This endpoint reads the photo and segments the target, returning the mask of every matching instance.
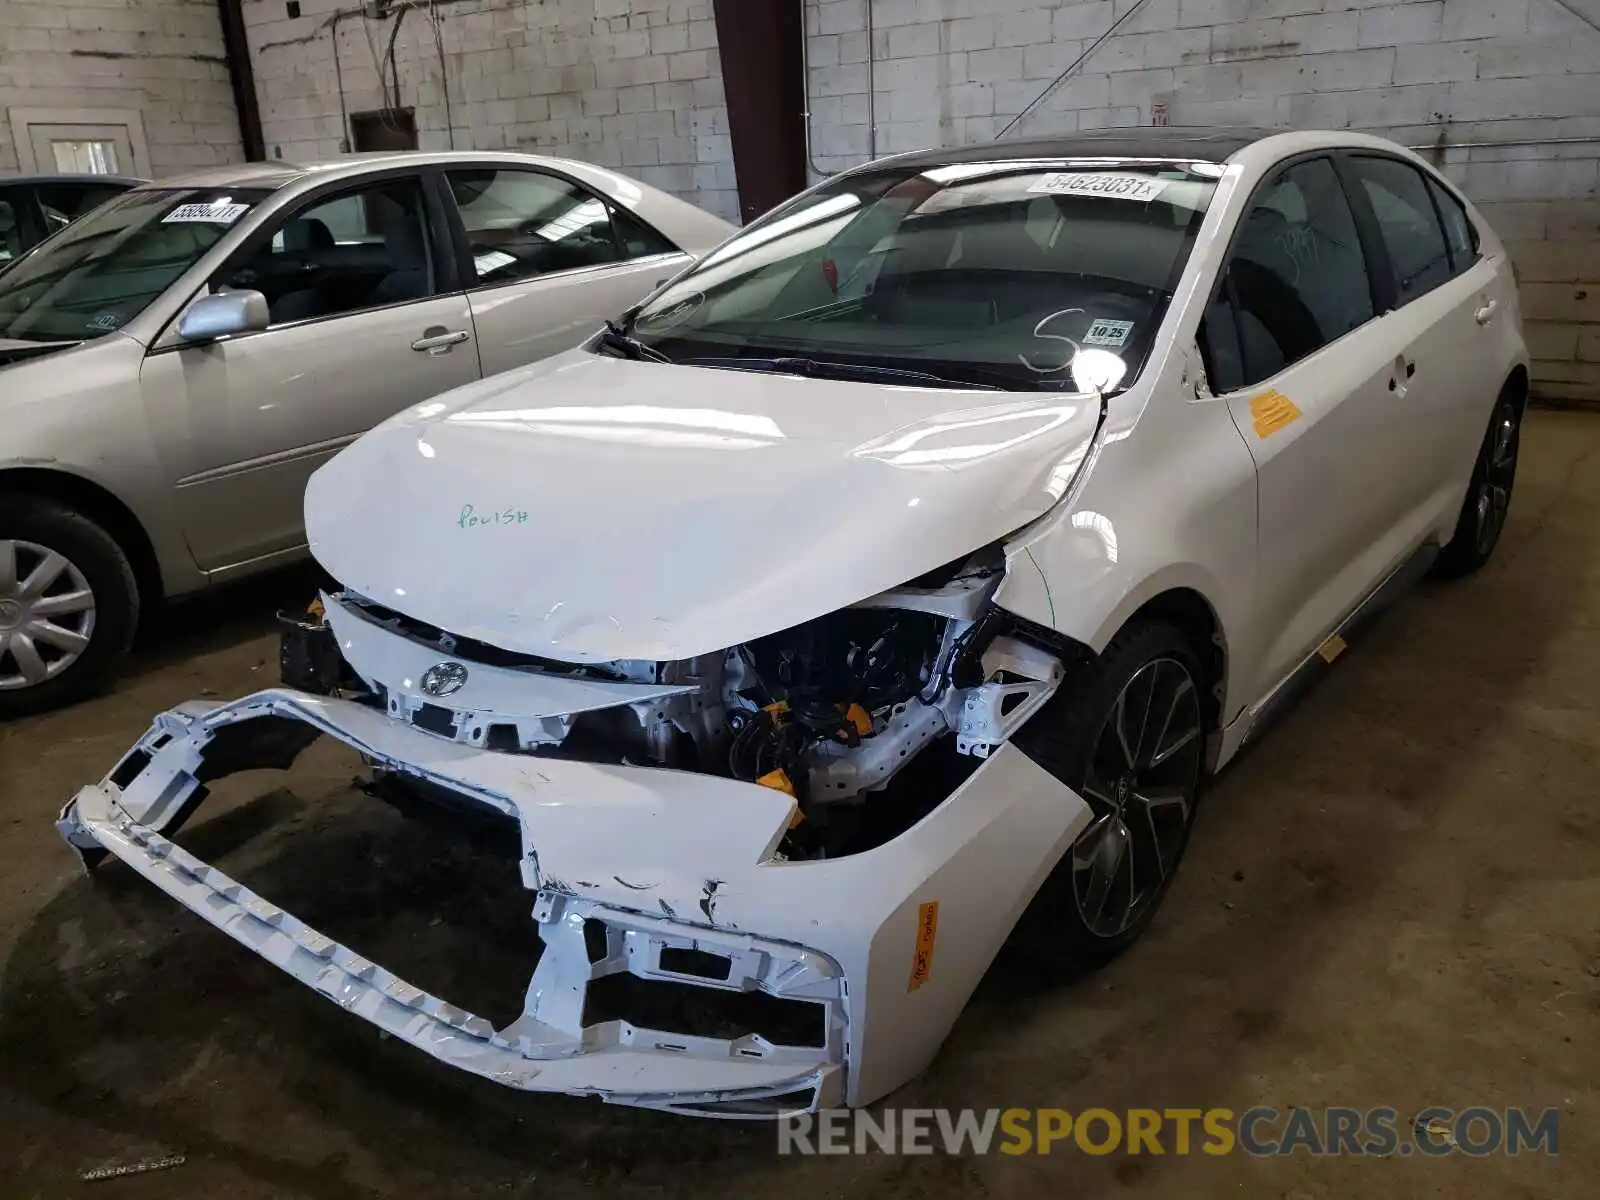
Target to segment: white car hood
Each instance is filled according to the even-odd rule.
[[[347,589],[457,635],[515,651],[573,662],[694,657],[787,628],[887,590],[1009,534],[1049,509],[1064,494],[1093,440],[1101,410],[1098,396],[935,389],[835,381],[620,360],[578,350],[466,387],[401,414],[358,440],[313,476],[306,495],[307,534],[316,559]]]

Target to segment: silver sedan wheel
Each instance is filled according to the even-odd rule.
[[[0,540],[0,690],[19,690],[36,686],[67,671],[86,651],[92,638],[96,615],[95,595],[82,571],[67,557],[45,546],[22,540]]]

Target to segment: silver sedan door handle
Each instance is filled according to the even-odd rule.
[[[470,335],[466,330],[451,331],[440,326],[427,329],[422,337],[412,342],[411,347],[412,351],[434,353],[448,353],[452,347],[468,340]]]
[[[1497,309],[1498,305],[1496,300],[1490,299],[1475,311],[1475,320],[1480,325],[1486,325],[1493,317]]]

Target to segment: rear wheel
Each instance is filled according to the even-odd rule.
[[[1129,625],[1071,691],[1062,691],[1017,735],[1017,745],[1080,794],[1093,815],[1034,901],[1025,920],[1024,938],[1043,958],[1080,963],[1104,960],[1132,944],[1148,926],[1172,879],[1186,847],[1205,761],[1204,672],[1184,633],[1164,622]]]
[[[1477,571],[1490,559],[1504,529],[1515,481],[1521,427],[1522,409],[1516,397],[1503,391],[1482,442],[1454,536],[1441,553],[1435,567],[1435,574],[1445,577],[1461,577]]]
[[[63,504],[33,497],[0,497],[0,718],[23,715],[77,699],[104,681],[131,643],[138,617],[138,592],[130,564],[118,545],[98,524]]]

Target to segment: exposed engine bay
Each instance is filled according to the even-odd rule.
[[[863,603],[714,654],[676,662],[630,660],[580,665],[516,654],[453,636],[347,592],[325,595],[320,603],[339,652],[356,677],[329,689],[334,672],[323,670],[320,688],[383,706],[388,714],[441,737],[498,752],[700,772],[773,788],[794,798],[795,814],[781,852],[788,858],[821,858],[852,852],[903,829],[1026,721],[1061,684],[1064,652],[989,603],[1004,568],[982,553]],[[863,810],[889,803],[894,779],[935,745],[953,768],[935,795],[919,782],[921,805],[896,813],[873,813],[877,837],[862,842]],[[285,649],[285,682],[309,689],[305,671],[293,672]],[[293,621],[290,628],[315,635],[321,626]],[[410,644],[411,656],[394,653],[395,638]]]

